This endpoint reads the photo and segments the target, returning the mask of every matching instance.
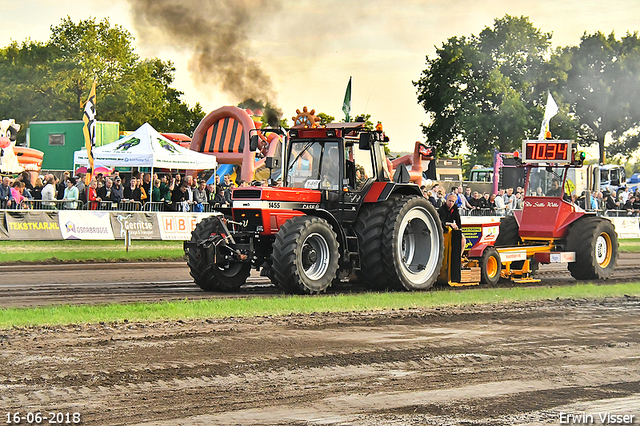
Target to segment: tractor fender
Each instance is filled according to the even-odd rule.
[[[345,259],[347,252],[346,234],[343,227],[339,223],[335,216],[330,212],[324,209],[311,209],[307,210],[299,210],[307,215],[322,218],[326,220],[330,225],[336,233],[340,247],[341,255],[341,259]]]
[[[471,258],[480,258],[483,256],[484,250],[488,247],[494,245],[491,243],[485,242],[483,243],[478,243],[472,247],[469,251],[469,253],[468,257]]]
[[[366,203],[382,202],[388,200],[393,195],[422,195],[420,187],[415,184],[409,183],[381,182],[374,182],[369,188],[365,196],[364,201]]]

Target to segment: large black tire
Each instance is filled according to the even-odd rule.
[[[590,216],[581,218],[571,225],[566,242],[566,250],[576,252],[576,261],[568,264],[568,268],[574,278],[579,280],[602,279],[610,278],[616,266],[619,248],[618,239],[612,222],[604,218]]]
[[[494,245],[497,247],[504,247],[517,246],[521,240],[519,236],[519,227],[515,217],[513,216],[508,216],[501,219],[499,229],[499,233]]]
[[[361,269],[356,272],[358,282],[370,289],[375,290],[386,290],[388,285],[388,279],[383,262],[382,237],[387,218],[391,205],[388,201],[369,205],[363,205],[355,223],[354,229],[358,238]]]
[[[487,247],[484,251],[480,261],[481,273],[481,282],[486,284],[493,285],[497,284],[500,280],[502,267],[501,262],[500,255],[494,247]]]
[[[339,247],[336,234],[327,221],[321,218],[308,216],[299,216],[291,219],[283,224],[276,235],[276,239],[273,245],[272,262],[273,277],[280,287],[288,293],[309,294],[324,292],[332,283],[337,276],[339,259]]]
[[[388,215],[382,237],[383,262],[389,279],[389,286],[396,289],[417,290],[426,290],[432,287],[437,279],[442,265],[444,254],[444,244],[443,231],[439,216],[432,204],[425,198],[421,196],[394,198]]]
[[[198,246],[189,248],[187,263],[190,269],[190,274],[193,278],[195,283],[203,290],[208,291],[212,291],[233,292],[238,290],[246,281],[250,274],[251,264],[242,262],[235,263],[226,268],[220,267],[209,261],[206,251]],[[197,224],[191,235],[191,242],[196,242],[206,240],[210,237],[216,228],[217,220],[215,217],[207,217]],[[209,250],[216,250],[212,246]]]

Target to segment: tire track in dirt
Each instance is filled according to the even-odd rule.
[[[537,411],[590,398],[629,397],[640,384],[640,338],[637,325],[640,301],[630,298],[597,301],[550,301],[516,305],[368,313],[297,315],[287,317],[129,324],[113,324],[5,330],[0,335],[0,360],[5,368],[0,374],[0,408],[9,411],[65,409],[81,412],[86,424],[127,424],[150,421],[154,424],[232,424],[242,418],[242,424],[303,424],[320,419],[329,423],[351,421],[364,425],[386,423],[396,418],[412,421],[420,417],[427,424],[440,418],[458,406],[468,406],[467,415],[471,419],[532,415],[531,403],[538,403]],[[482,408],[487,406],[500,407],[492,415]],[[382,421],[367,422],[365,415]]]

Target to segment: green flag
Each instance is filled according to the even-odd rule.
[[[349,122],[350,121],[349,112],[350,114],[351,104],[351,77],[350,77],[346,90],[344,99],[342,109],[345,114],[345,122]]]

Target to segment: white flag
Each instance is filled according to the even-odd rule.
[[[544,116],[544,119],[549,120],[554,116],[556,115],[558,111],[558,107],[550,92],[548,92],[548,98]]]
[[[550,119],[557,114],[558,110],[559,110],[557,105],[550,92],[548,92],[548,97],[541,129],[539,136],[539,140],[543,140],[549,128]]]

